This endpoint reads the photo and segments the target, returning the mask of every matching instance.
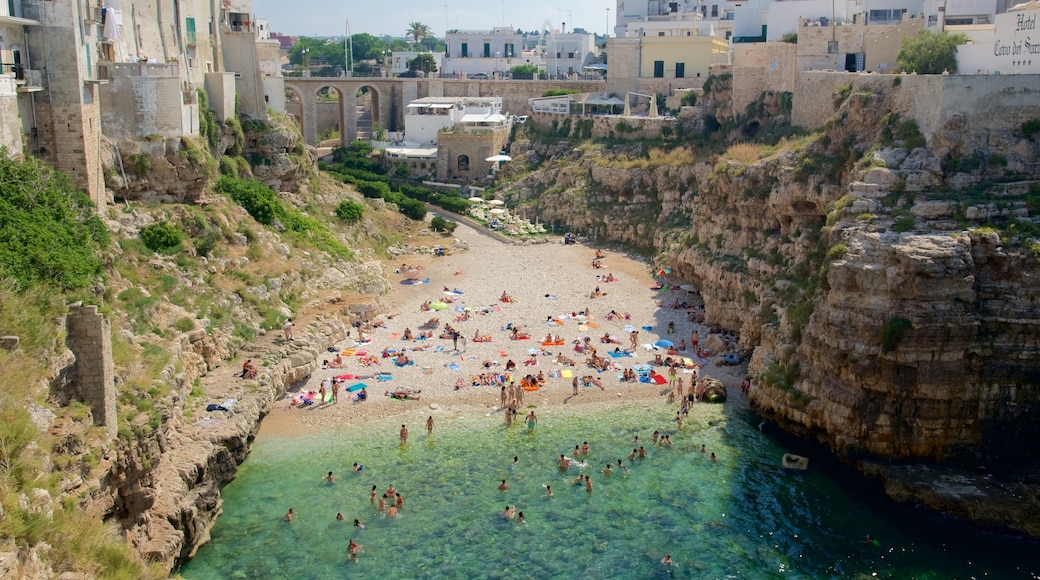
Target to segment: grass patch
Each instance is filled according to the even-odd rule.
[[[888,353],[895,349],[903,338],[912,328],[912,323],[909,319],[898,317],[887,319],[882,328],[882,335],[881,344],[883,353]]]

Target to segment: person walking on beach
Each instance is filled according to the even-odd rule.
[[[406,425],[402,424],[400,432],[400,441],[401,445],[405,445],[407,443],[408,435],[408,431]]]
[[[451,336],[451,337],[453,341],[453,350],[458,351],[458,342],[460,334],[458,331],[453,330]]]
[[[292,331],[293,327],[293,323],[291,318],[287,318],[282,327],[285,341],[292,341],[294,340]]]
[[[633,330],[630,334],[630,347],[633,351],[637,348],[638,344],[638,339],[639,331]]]
[[[427,418],[428,419],[426,423],[427,434],[431,436],[434,426],[434,421],[432,415]]]
[[[465,336],[460,334],[458,339],[461,346],[461,352],[465,352],[467,348],[467,340]]]
[[[526,418],[526,422],[530,430],[534,429],[537,423],[537,418],[533,409]]]

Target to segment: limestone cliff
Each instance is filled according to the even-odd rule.
[[[835,115],[823,132],[772,146],[740,144],[711,159],[692,148],[616,151],[584,145],[516,143],[514,152],[530,149],[521,160],[542,170],[522,175],[502,192],[509,202],[536,210],[538,218],[588,235],[598,242],[618,242],[657,253],[656,262],[702,290],[707,323],[741,331],[741,346],[751,354],[751,405],[788,430],[819,440],[848,462],[884,479],[895,497],[922,502],[985,523],[1040,536],[1035,501],[1012,518],[986,518],[972,500],[925,502],[926,486],[893,484],[897,473],[884,471],[891,462],[944,465],[970,475],[1023,481],[1022,468],[1038,461],[1033,444],[1040,432],[1040,295],[1036,285],[1040,170],[1037,139],[1012,131],[989,130],[961,117],[950,121],[934,135],[922,135],[912,121],[904,121],[883,91],[835,92]],[[748,134],[750,122],[732,131],[730,135]]]

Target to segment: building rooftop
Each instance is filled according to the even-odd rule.
[[[463,106],[490,107],[496,105],[501,105],[502,101],[501,97],[424,97],[409,102],[408,107],[414,108],[425,107],[430,107],[434,105],[452,105]]]

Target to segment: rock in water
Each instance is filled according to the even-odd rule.
[[[720,380],[707,376],[703,380],[703,394],[702,401],[712,403],[720,403],[725,402],[727,395],[725,386]]]

